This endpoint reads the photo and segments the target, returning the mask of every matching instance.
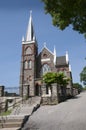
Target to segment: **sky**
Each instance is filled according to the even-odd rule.
[[[26,37],[26,32],[28,24],[28,22],[30,14],[30,10],[32,10],[33,23],[36,37],[38,42],[39,49],[39,53],[40,52],[44,45],[44,42],[46,42],[46,46],[53,52],[54,46],[56,47],[56,52],[57,56],[61,56],[65,55],[66,51],[68,51],[69,57],[69,61],[71,65],[73,81],[75,84],[76,82],[81,83],[80,80],[80,73],[85,65],[86,65],[86,59],[85,61],[86,53],[86,40],[84,37],[84,36],[73,30],[72,30],[71,26],[70,26],[63,31],[60,31],[56,26],[55,28],[52,24],[52,19],[50,15],[48,13],[46,16],[44,9],[44,4],[39,0],[0,0],[0,85],[4,85],[6,87],[15,87],[19,86],[20,67],[21,59],[21,58],[22,36]]]

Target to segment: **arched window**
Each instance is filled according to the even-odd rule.
[[[51,71],[51,69],[49,65],[48,64],[44,64],[42,67],[41,74],[42,75],[46,73]]]
[[[32,67],[32,61],[30,59],[28,62],[28,68],[31,69]]]
[[[47,54],[45,52],[43,55],[44,58],[47,58]]]
[[[28,54],[32,54],[32,51],[30,47],[29,46],[26,50],[26,56]]]
[[[24,68],[27,69],[28,69],[28,61],[25,61],[24,64]]]

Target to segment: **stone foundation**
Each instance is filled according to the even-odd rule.
[[[58,101],[56,97],[53,98],[48,96],[44,96],[46,97],[42,97],[41,101],[42,105],[54,105],[58,104]]]
[[[51,87],[51,92],[48,93],[50,94],[46,94],[46,84],[43,84],[42,87],[42,104],[45,105],[53,105],[58,104],[59,100],[58,92],[58,88],[57,84],[52,84]]]

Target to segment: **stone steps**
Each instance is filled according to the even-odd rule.
[[[8,119],[4,120],[4,119],[0,121],[0,123],[6,123],[6,122],[8,123],[11,122],[9,123],[14,122],[23,122],[23,119]]]
[[[12,115],[18,115],[20,112],[20,108],[21,110],[20,106],[18,106],[14,108],[11,114]]]
[[[7,116],[0,117],[0,129],[5,128],[21,128],[21,126],[23,126],[25,119],[25,117],[23,116],[9,116],[11,115]]]
[[[15,127],[13,128],[0,128],[0,130],[20,130],[20,127]]]
[[[22,122],[21,121],[19,122],[10,122],[0,123],[0,128],[7,128],[20,127],[21,129]]]
[[[29,98],[29,99],[25,101],[21,104],[19,106],[15,107],[11,114],[12,115],[31,115],[32,111],[33,113],[33,109],[36,105],[40,104],[41,100],[41,97],[33,97]]]
[[[28,119],[28,118],[33,112],[34,111],[38,108],[39,105],[40,107],[41,98],[39,97],[35,97],[31,98],[28,100],[24,102],[23,103],[23,104],[18,105],[20,106],[15,107],[11,114],[12,115],[0,117],[0,130],[8,130],[6,129],[10,130],[13,130],[14,127],[14,130],[19,130],[19,128],[23,127],[25,123]]]

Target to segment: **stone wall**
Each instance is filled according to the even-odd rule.
[[[46,94],[46,84],[44,83],[41,88],[42,88],[42,104],[45,105],[50,105],[48,104],[53,105],[58,104],[59,100],[58,92],[58,88],[57,84],[52,84],[51,87],[51,92],[48,93],[50,94]],[[50,89],[49,90],[50,92]]]
[[[73,88],[73,96],[75,96],[79,94],[78,91],[78,89],[77,88]]]

